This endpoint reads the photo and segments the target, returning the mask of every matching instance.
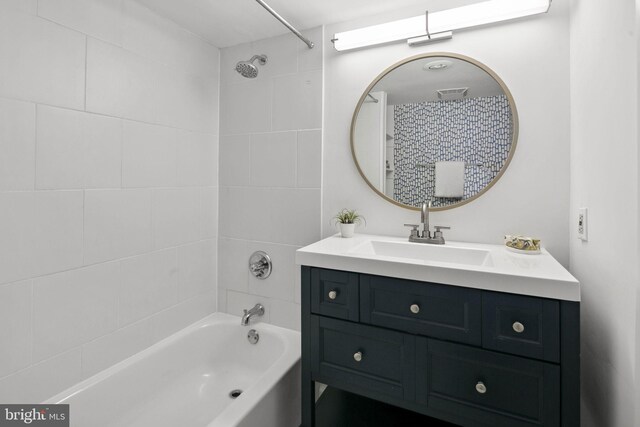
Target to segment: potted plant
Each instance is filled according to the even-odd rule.
[[[344,238],[349,238],[353,237],[355,230],[355,226],[363,221],[367,224],[365,218],[359,214],[354,210],[350,210],[345,208],[336,214],[333,219],[340,227],[341,236]]]

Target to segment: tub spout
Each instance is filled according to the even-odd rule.
[[[244,309],[244,315],[242,316],[241,323],[242,326],[247,326],[252,318],[258,316],[263,316],[265,312],[264,306],[260,304],[256,304],[254,307],[249,310]]]

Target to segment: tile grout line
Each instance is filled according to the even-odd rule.
[[[202,135],[216,136],[216,133],[190,128],[179,127],[156,122],[147,121],[105,113],[59,105],[49,103],[40,101],[36,101],[29,99],[0,95],[0,99],[16,102],[29,103],[38,106],[64,110],[91,115],[116,119],[125,122],[129,122],[146,125],[176,130],[184,132]]]
[[[31,303],[30,320],[31,320],[30,331],[31,336],[30,343],[30,355],[29,366],[33,366],[34,362],[34,351],[35,347],[34,343],[35,339],[34,331],[34,327],[35,297],[35,281],[33,278],[30,282],[31,299]]]
[[[84,60],[85,64],[84,81],[84,110],[86,113],[87,109],[87,98],[88,76],[88,48],[89,40],[88,36],[85,36],[85,56]]]
[[[162,252],[172,250],[178,250],[185,247],[192,246],[215,240],[217,237],[213,238],[203,238],[196,240],[152,250],[122,257],[82,265],[57,271],[47,273],[35,276],[31,276],[0,283],[0,287],[28,281],[32,281],[57,275],[74,272],[80,270],[116,263]]]
[[[35,18],[54,25],[72,33],[96,40],[97,41],[122,50],[128,53],[136,56],[154,64],[154,65],[158,65],[175,73],[178,73],[184,76],[200,78],[207,77],[209,73],[203,73],[201,74],[184,71],[179,65],[168,63],[156,58],[142,54],[124,46],[123,42],[119,43],[102,38],[96,35],[89,34],[78,29],[66,25],[44,16],[37,14],[35,15],[27,14]],[[221,49],[208,43],[212,47],[219,50]],[[178,27],[189,33],[188,31],[179,26]],[[124,19],[124,13],[122,17]],[[157,16],[161,15],[155,14]]]

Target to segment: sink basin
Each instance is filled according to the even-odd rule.
[[[398,258],[414,261],[433,262],[459,264],[478,266],[491,266],[492,264],[489,250],[442,245],[435,245],[405,242],[382,241],[370,240],[352,249],[350,253],[362,255],[371,255]]]

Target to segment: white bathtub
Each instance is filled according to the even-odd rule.
[[[192,325],[132,357],[49,399],[46,403],[70,403],[71,425],[77,427],[125,426],[130,427],[205,427],[297,427],[300,423],[300,333],[257,322],[249,327],[241,326],[239,317],[216,313]],[[245,337],[250,329],[256,329],[260,336],[259,342],[252,346]],[[236,388],[244,391],[238,398],[232,399],[228,394]]]

